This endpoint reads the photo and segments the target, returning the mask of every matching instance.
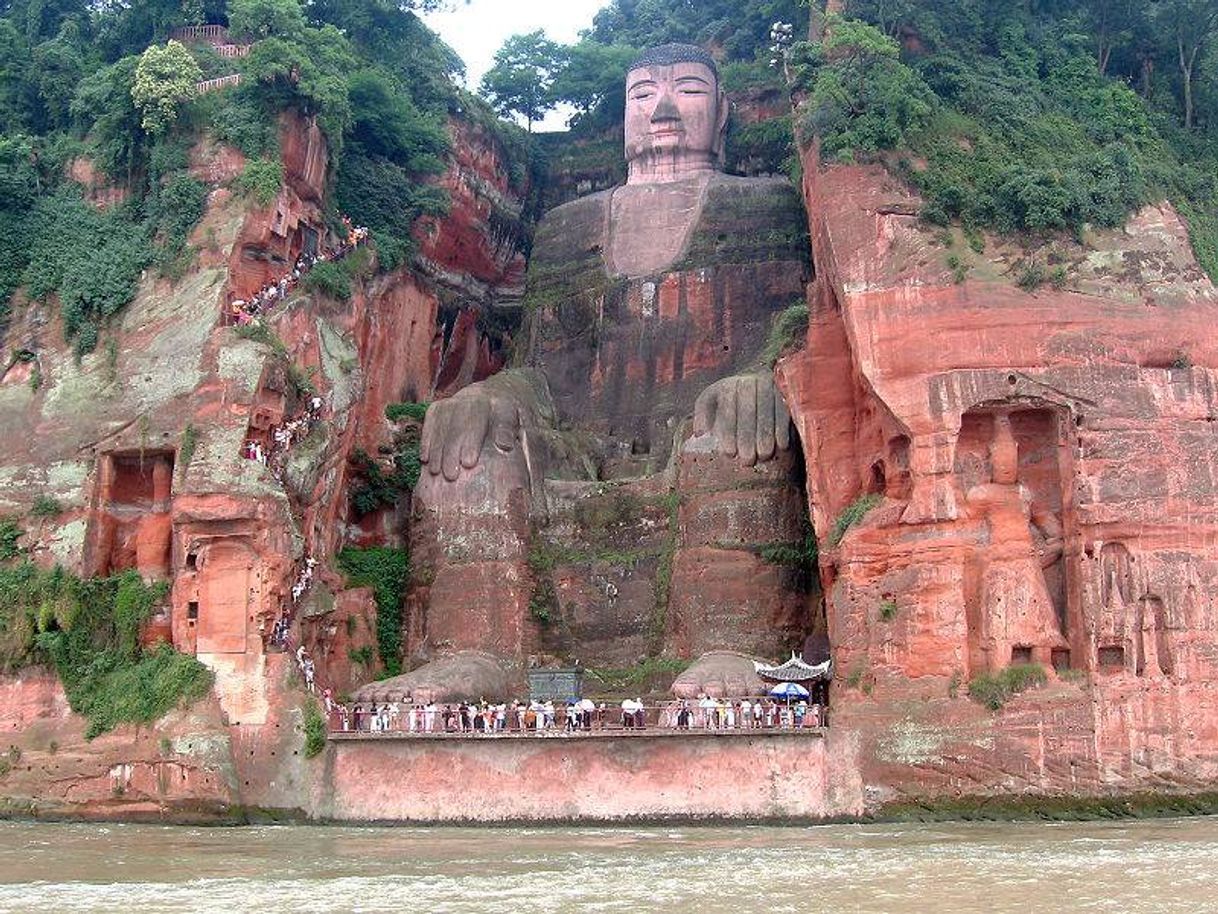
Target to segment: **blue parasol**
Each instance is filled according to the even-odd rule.
[[[775,697],[790,699],[793,698],[808,698],[810,694],[808,690],[797,683],[791,682],[783,682],[770,689],[768,694]]]

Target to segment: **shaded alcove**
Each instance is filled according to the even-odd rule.
[[[110,452],[99,456],[97,490],[90,519],[88,569],[91,574],[104,576],[135,568],[146,577],[168,577],[170,572],[171,525],[170,506],[174,459],[173,451]]]

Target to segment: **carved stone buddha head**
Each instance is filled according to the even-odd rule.
[[[685,44],[668,44],[645,51],[632,65],[626,76],[625,153],[628,164],[628,184],[661,183],[720,168],[721,164],[728,111],[713,58],[699,46]]]

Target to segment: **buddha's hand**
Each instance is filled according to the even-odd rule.
[[[452,397],[432,403],[426,413],[420,442],[420,462],[432,477],[442,474],[447,481],[455,481],[463,470],[473,469],[483,457],[484,448],[493,447],[497,453],[508,454],[518,446],[523,422],[521,405],[510,390],[499,389],[487,382],[479,382],[464,388]]]
[[[716,453],[738,459],[741,464],[748,466],[771,459],[779,451],[786,450],[790,443],[790,416],[781,393],[777,388],[770,373],[731,376],[713,383],[697,397],[694,412],[694,433],[696,437],[711,435]]]

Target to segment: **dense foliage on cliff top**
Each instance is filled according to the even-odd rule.
[[[926,199],[925,218],[943,224],[956,219],[967,228],[989,228],[1005,233],[1082,232],[1084,225],[1117,226],[1140,205],[1169,197],[1186,217],[1198,257],[1212,276],[1218,277],[1218,0],[1162,0],[1139,4],[1117,0],[1047,0],[1029,5],[992,0],[849,0],[844,8],[850,19],[831,21],[824,43],[796,43],[789,58],[803,102],[798,124],[804,137],[820,136],[824,158],[850,159],[897,151],[884,157]]]
[[[277,192],[278,116],[290,110],[317,119],[329,142],[332,168],[327,207],[372,228],[383,268],[392,268],[411,252],[411,228],[418,216],[444,212],[447,197],[422,179],[441,171],[449,145],[445,118],[463,112],[507,148],[518,186],[529,176],[529,153],[520,130],[498,121],[485,103],[458,89],[453,80],[463,64],[414,14],[412,8],[433,8],[437,1],[395,2],[388,0],[148,0],[138,3],[99,3],[88,0],[15,0],[0,6],[0,328],[14,290],[24,286],[32,298],[61,301],[66,332],[80,355],[92,349],[112,318],[132,297],[142,272],[152,265],[172,279],[189,267],[195,254],[185,240],[203,210],[206,188],[187,174],[189,148],[205,132],[242,149],[252,164],[237,189],[262,206]],[[66,177],[68,165],[82,154],[127,195],[126,202],[98,211]],[[165,43],[173,28],[204,23],[228,25],[230,41],[253,44],[248,57],[222,57],[209,46]],[[237,88],[197,95],[194,81],[234,73],[244,76]]]
[[[81,580],[59,568],[44,571],[27,562],[0,569],[0,670],[7,671],[36,662],[49,662],[55,667],[73,710],[89,719],[86,736],[92,738],[122,723],[151,723],[181,703],[203,697],[210,688],[211,674],[203,665],[163,644],[147,650],[139,644],[139,629],[166,597],[168,584],[146,584],[134,570],[108,578]]]

